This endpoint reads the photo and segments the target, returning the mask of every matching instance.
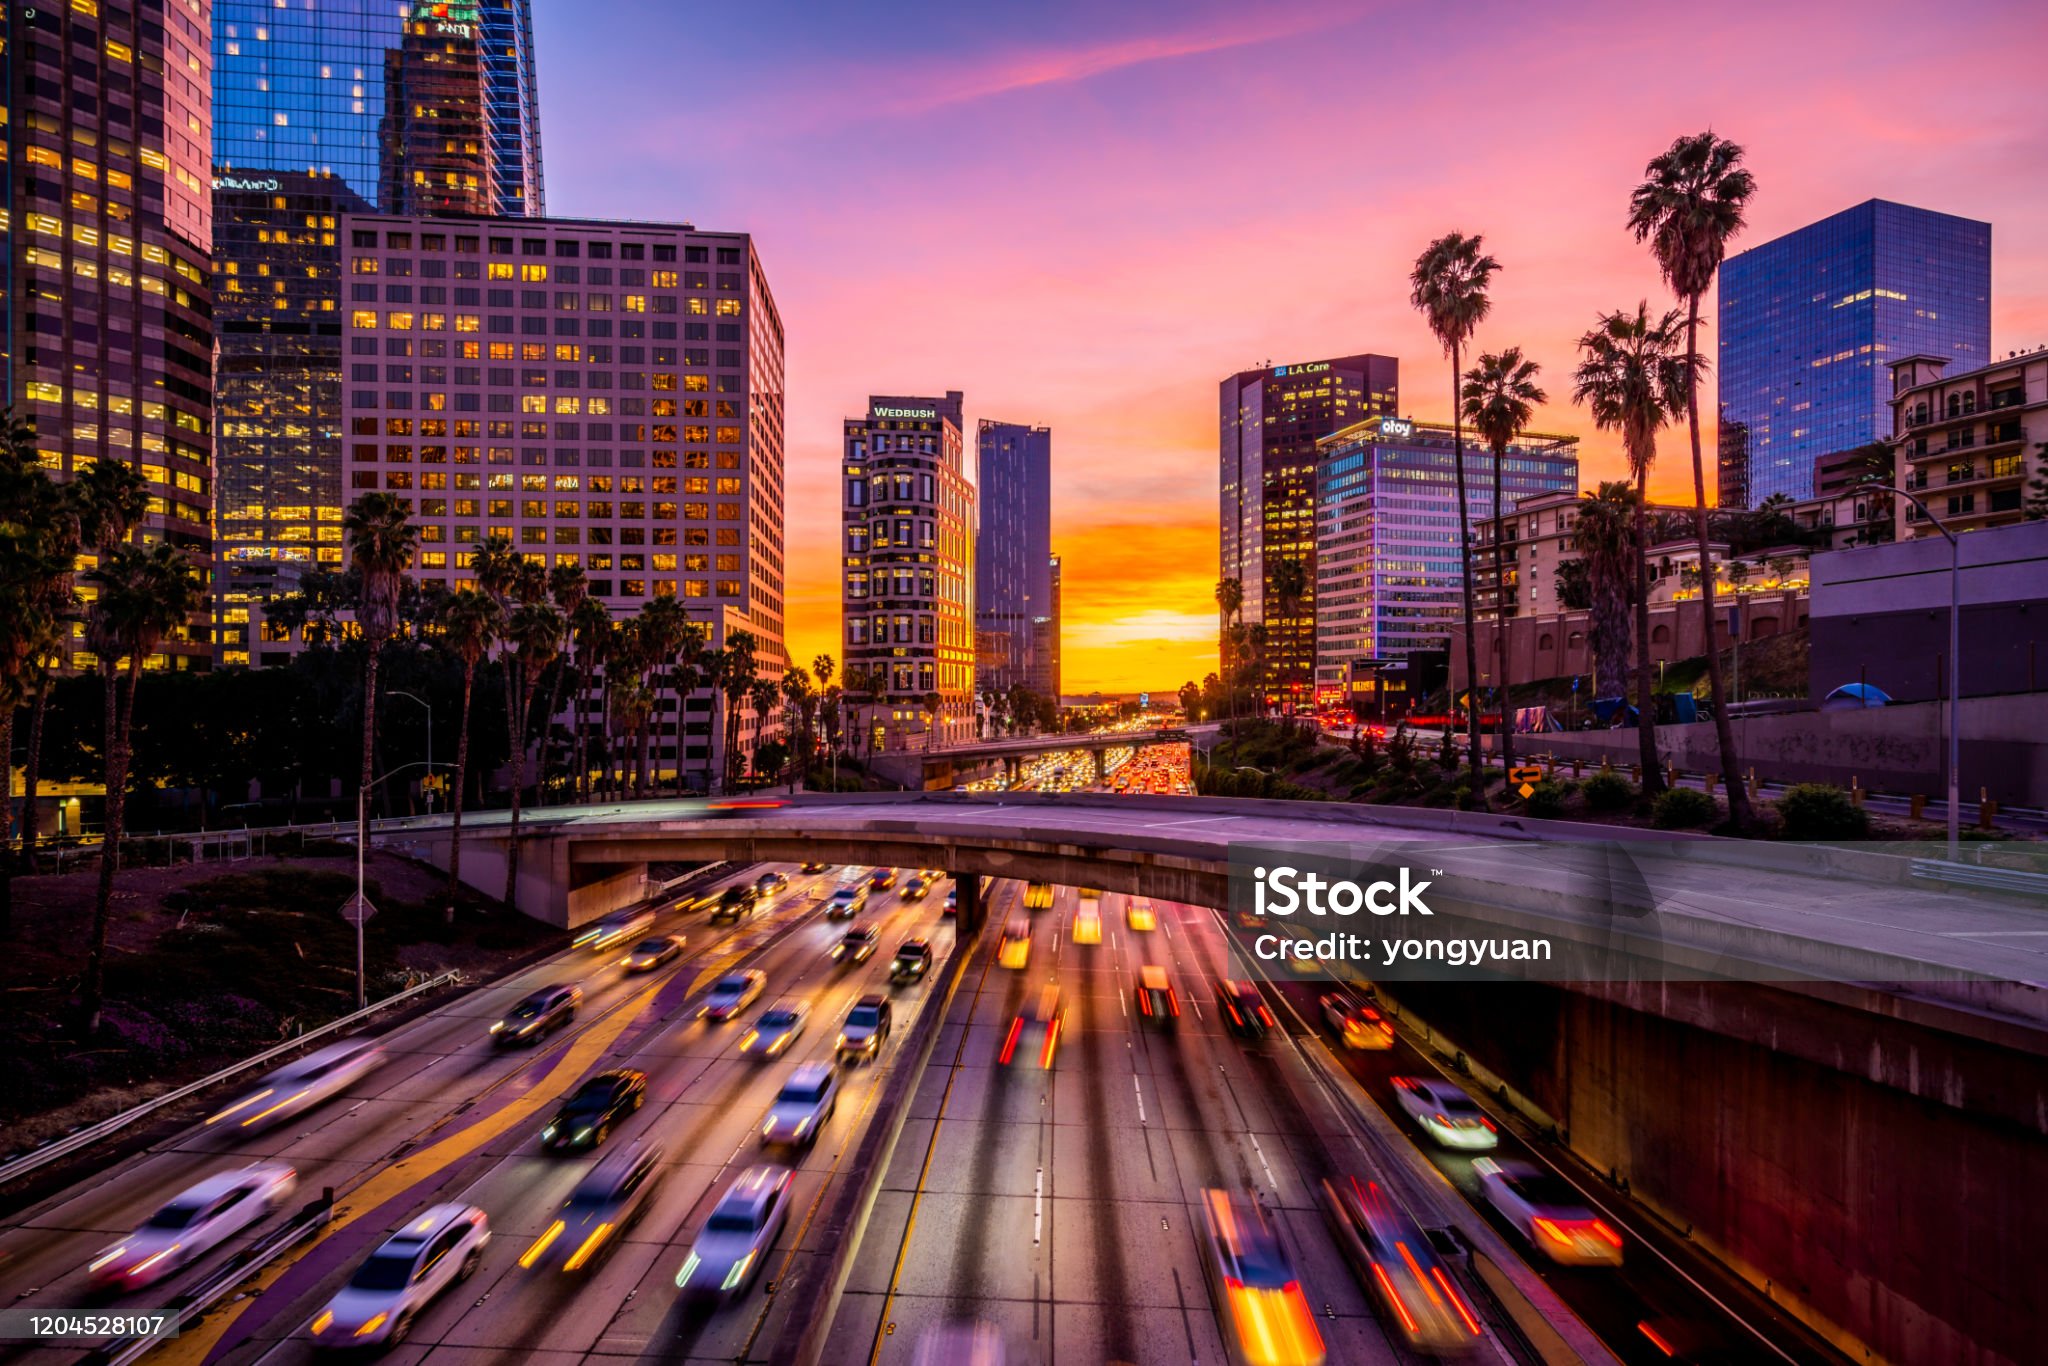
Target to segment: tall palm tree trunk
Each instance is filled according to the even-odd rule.
[[[366,859],[368,853],[370,792],[375,757],[376,715],[381,648],[366,638],[363,691],[363,710],[359,778],[357,837],[359,845]]]
[[[505,661],[508,678],[508,715],[512,734],[510,799],[508,833],[505,851],[505,876],[502,904],[507,910],[515,909],[519,828],[522,805],[522,792],[525,773],[525,733],[526,691],[523,668],[509,656]]]
[[[1696,339],[1700,301],[1699,294],[1688,295],[1687,336],[1687,391],[1693,477],[1695,495],[1694,518],[1700,568],[1703,640],[1707,656],[1710,695],[1723,780],[1726,787],[1731,824],[1739,831],[1750,826],[1752,814],[1735,747],[1715,632],[1715,575],[1711,559],[1709,520],[1706,503],[1699,413]]]
[[[24,784],[21,865],[24,872],[33,876],[37,871],[37,850],[39,831],[35,817],[39,794],[41,745],[51,685],[46,677],[38,689],[31,707],[26,751],[24,757]]]
[[[588,693],[587,662],[579,663],[572,704],[575,708],[572,726],[576,774],[574,788],[577,800],[587,805],[591,798],[591,790],[586,739],[586,722]]]
[[[1654,688],[1651,669],[1647,561],[1647,464],[1638,473],[1633,517],[1635,530],[1635,601],[1636,687],[1638,718],[1639,760],[1642,770],[1642,793],[1647,796],[1662,792],[1665,784],[1658,762],[1655,726]]]
[[[1500,702],[1500,754],[1504,772],[1513,768],[1514,717],[1509,674],[1508,627],[1509,621],[1505,606],[1505,528],[1503,501],[1503,467],[1506,456],[1504,447],[1496,446],[1493,450],[1492,493],[1492,513],[1494,528],[1494,568],[1496,591],[1496,629],[1493,645]]]
[[[104,670],[103,729],[106,741],[105,782],[105,814],[99,873],[87,966],[81,993],[80,1034],[88,1039],[98,1032],[103,1011],[105,955],[113,889],[125,819],[125,781],[129,763],[127,723],[132,719],[132,698],[139,661],[133,661],[129,670],[129,694],[124,706],[117,674],[110,668]]]
[[[448,887],[447,919],[452,924],[454,903],[460,883],[462,825],[468,770],[470,713],[476,664],[465,660],[459,722]]]
[[[541,727],[542,742],[539,757],[539,786],[537,792],[537,801],[545,797],[550,768],[549,759],[552,749],[552,741],[555,718],[558,714],[565,675],[569,667],[565,659],[556,664],[548,693],[547,704]]]
[[[1473,632],[1474,608],[1468,490],[1462,431],[1462,406],[1460,400],[1461,348],[1454,342],[1451,348],[1452,370],[1452,406],[1454,417],[1454,460],[1460,524],[1459,533],[1465,662],[1468,684],[1467,731],[1469,765],[1473,797],[1484,807],[1486,802],[1479,744],[1479,724],[1480,706],[1476,640]]]

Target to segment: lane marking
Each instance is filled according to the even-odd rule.
[[[1138,1111],[1142,1126],[1148,1123],[1144,1103],[1142,1089],[1138,1076],[1134,1074],[1132,1079],[1137,1099]]]
[[[1038,1247],[1042,1240],[1043,1210],[1043,1179],[1044,1171],[1042,1166],[1038,1168],[1034,1186],[1034,1222],[1033,1245]]]
[[[1246,1135],[1254,1149],[1262,1168],[1264,1169],[1269,1182],[1277,1194],[1280,1188],[1279,1182],[1268,1162],[1256,1135],[1247,1131]]]

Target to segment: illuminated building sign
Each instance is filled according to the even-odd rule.
[[[1382,439],[1408,439],[1414,436],[1414,425],[1412,421],[1391,417],[1382,417],[1380,421],[1379,432]]]
[[[916,408],[875,405],[871,411],[871,416],[882,418],[934,419],[937,415],[934,408]]]
[[[213,178],[211,187],[217,190],[265,192],[275,192],[282,188],[280,180],[276,178],[250,179],[230,176]]]
[[[1324,372],[1330,370],[1330,363],[1326,362],[1276,366],[1273,372],[1276,377]]]

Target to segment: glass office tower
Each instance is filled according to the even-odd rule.
[[[977,506],[979,520],[975,552],[975,627],[977,635],[977,689],[984,694],[1022,683],[1035,689],[1052,676],[1051,660],[1044,657],[1053,625],[1050,519],[1050,428],[983,419],[978,425]]]
[[[1871,200],[1728,258],[1720,271],[1718,312],[1720,447],[1719,502],[1724,506],[1753,506],[1775,493],[1800,500],[1812,496],[1816,459],[1879,439],[1889,432],[1890,362],[1916,352],[1947,357],[1958,372],[1990,360],[1990,224],[1880,200]]]

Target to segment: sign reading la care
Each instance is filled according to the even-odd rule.
[[[928,408],[918,408],[875,405],[872,410],[872,415],[879,418],[892,418],[931,419],[936,417],[935,409]]]

